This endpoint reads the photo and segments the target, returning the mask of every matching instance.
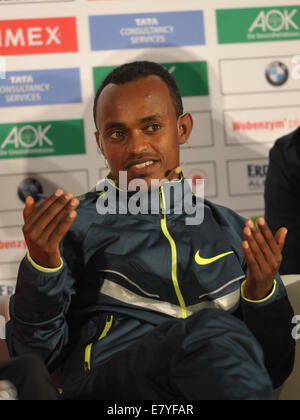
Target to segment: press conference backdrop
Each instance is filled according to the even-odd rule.
[[[152,0],[148,2],[137,0],[0,0],[0,283],[0,295],[11,295],[14,290],[18,266],[27,249],[21,232],[24,197],[29,191],[49,194],[59,187],[79,195],[90,189],[106,172],[104,162],[97,149],[93,133],[92,105],[95,91],[103,79],[114,67],[129,61],[146,59],[162,63],[176,79],[183,97],[185,110],[192,113],[195,123],[189,146],[182,146],[181,161],[186,177],[192,179],[194,184],[205,179],[205,194],[208,199],[230,207],[246,217],[255,217],[264,214],[263,192],[268,162],[268,151],[277,138],[295,129],[300,123],[300,0],[184,0]]]

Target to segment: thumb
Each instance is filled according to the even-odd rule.
[[[28,218],[33,212],[35,208],[35,203],[34,199],[30,196],[27,196],[25,202],[25,207],[23,213],[23,214],[24,221],[25,223]]]
[[[285,242],[288,231],[287,229],[283,227],[278,230],[275,235],[275,239],[277,243],[280,248],[281,252],[284,247]]]

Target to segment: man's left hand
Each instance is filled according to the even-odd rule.
[[[274,284],[274,280],[279,270],[280,265],[282,261],[282,253],[287,233],[287,228],[279,228],[274,237],[264,218],[260,217],[257,222],[257,228],[252,220],[247,220],[244,230],[244,234],[245,240],[242,245],[248,268],[248,275],[244,287],[244,297],[251,300],[260,300],[266,297],[271,291]]]

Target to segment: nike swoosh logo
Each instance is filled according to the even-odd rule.
[[[225,257],[226,256],[234,253],[233,251],[227,252],[216,256],[211,258],[204,258],[200,257],[199,252],[200,251],[198,251],[195,256],[195,260],[197,264],[202,265],[207,265],[212,263],[220,259]]]

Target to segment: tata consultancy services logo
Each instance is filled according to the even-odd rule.
[[[284,63],[277,61],[275,61],[270,64],[267,68],[265,73],[267,81],[272,85],[275,86],[280,86],[284,84],[288,79],[289,75],[289,72],[287,67]]]
[[[0,55],[44,54],[49,53],[78,52],[76,18],[74,17],[59,17],[57,18],[25,19],[21,20],[0,20]]]
[[[289,6],[287,7],[255,8],[243,9],[232,9],[218,10],[217,14],[219,43],[259,42],[289,40],[300,39],[300,6]]]
[[[0,124],[0,159],[34,157],[81,154],[85,154],[85,146],[83,120],[68,120],[66,121],[46,121],[26,123],[4,124]],[[70,137],[73,143],[70,145]]]

